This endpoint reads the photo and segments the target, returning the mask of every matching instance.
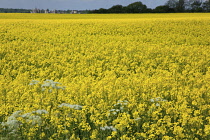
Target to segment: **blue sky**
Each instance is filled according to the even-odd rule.
[[[69,9],[72,10],[89,10],[103,8],[109,8],[114,5],[120,4],[121,5],[126,6],[131,3],[138,1],[140,1],[138,0],[0,0],[0,8],[18,8],[31,9],[36,7],[42,9],[49,9],[54,10],[52,9],[65,10]],[[157,6],[165,4],[165,2],[168,0],[139,0],[148,7],[150,8],[154,8]]]

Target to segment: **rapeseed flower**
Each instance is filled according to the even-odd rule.
[[[209,41],[210,17],[208,13],[182,14],[174,14],[163,14],[155,15],[151,14],[91,15],[74,15],[10,14],[0,14],[0,105],[0,139],[107,139],[209,139],[209,86],[210,71],[209,64],[210,56]]]

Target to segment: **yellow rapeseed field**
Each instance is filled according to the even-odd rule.
[[[62,14],[0,14],[0,133],[0,140],[79,140],[110,139],[134,140],[138,139],[145,140],[179,140],[183,139],[190,140],[210,140],[210,13],[195,14],[110,14],[105,15],[83,14],[78,15]]]

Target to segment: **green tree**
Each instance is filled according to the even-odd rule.
[[[141,2],[136,2],[129,4],[126,8],[126,12],[129,13],[142,13],[147,12],[147,6],[145,5]]]
[[[103,8],[100,8],[98,11],[98,13],[108,13],[108,10]]]
[[[203,10],[207,12],[210,12],[210,0],[205,0],[207,1],[203,2],[202,7]]]
[[[168,5],[160,5],[162,6],[157,6],[153,11],[153,12],[158,13],[169,13],[174,12],[174,9],[169,7]]]
[[[169,8],[171,8],[175,10],[177,12],[184,12],[185,11],[185,7],[187,2],[186,0],[168,0],[165,5],[169,6]]]
[[[124,13],[125,11],[124,12],[124,7],[121,5],[115,5],[110,8],[108,10],[109,13]]]
[[[177,9],[176,8],[177,4],[177,0],[168,0],[165,5],[168,6],[169,6],[169,8]]]
[[[178,12],[184,12],[185,10],[185,0],[178,0],[176,9],[177,9]]]
[[[191,11],[194,12],[202,12],[202,6],[201,8],[202,4],[202,1],[200,0],[193,0],[191,4]]]

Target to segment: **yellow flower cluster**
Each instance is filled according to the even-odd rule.
[[[167,140],[178,139],[210,139],[210,31],[210,14],[136,14],[88,15],[26,14],[0,14],[0,135],[0,139],[42,140],[67,139],[121,139],[125,140],[136,139],[163,139]]]

